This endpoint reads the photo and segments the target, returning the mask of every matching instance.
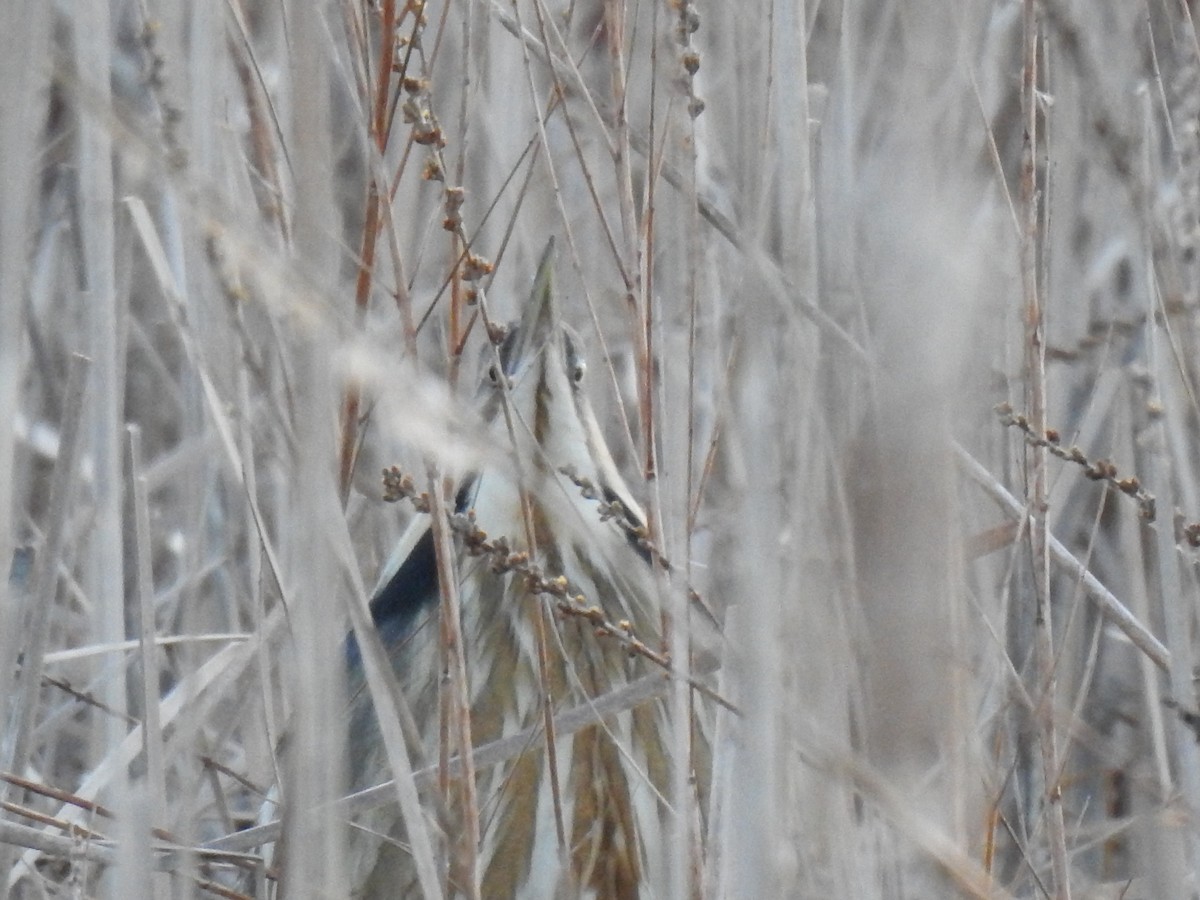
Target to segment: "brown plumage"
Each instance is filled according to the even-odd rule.
[[[561,320],[551,286],[552,250],[547,247],[525,314],[502,348],[503,378],[494,372],[493,425],[497,446],[509,449],[470,479],[459,495],[459,513],[472,512],[488,537],[504,536],[515,549],[528,549],[530,534],[537,545],[531,559],[547,577],[566,576],[571,596],[580,594],[611,623],[625,622],[646,645],[659,648],[661,616],[654,577],[646,554],[631,537],[628,526],[640,524],[640,512],[619,477],[587,401],[577,340]],[[480,828],[477,869],[481,896],[627,898],[663,895],[667,879],[668,748],[674,746],[664,698],[600,719],[554,741],[561,819],[557,819],[545,734],[539,731],[520,756],[477,773],[476,794]],[[462,635],[469,683],[472,741],[476,746],[543,725],[543,688],[556,712],[581,707],[639,678],[663,671],[609,637],[598,637],[593,624],[583,618],[554,615],[546,598],[532,595],[522,572],[494,573],[485,561],[460,551],[458,562]],[[441,737],[438,603],[432,539],[426,523],[416,525],[386,571],[371,610],[422,734],[425,762],[437,761]],[[381,807],[360,822],[377,836],[358,831],[351,839],[350,867],[355,897],[404,897],[421,895],[397,808]],[[390,778],[368,693],[352,673],[352,769],[356,788]],[[443,833],[441,857],[450,895],[471,894],[460,868],[463,813],[452,804],[430,827]],[[578,483],[593,484],[606,502],[620,501],[627,525],[601,519],[597,500],[586,498]],[[539,675],[539,626],[545,635],[545,679]],[[440,806],[433,790],[423,804],[430,811]]]

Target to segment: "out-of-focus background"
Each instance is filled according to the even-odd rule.
[[[255,845],[216,855],[212,843],[252,824],[279,771],[274,747],[299,708],[307,717],[311,803],[338,795],[342,740],[334,670],[348,618],[413,512],[382,501],[381,468],[464,473],[490,452],[475,399],[485,366],[486,325],[516,316],[543,246],[555,237],[559,297],[588,350],[590,393],[624,476],[661,522],[660,549],[725,623],[720,689],[741,711],[718,713],[710,799],[678,897],[1194,897],[1200,889],[1200,722],[1194,683],[1200,467],[1196,348],[1200,332],[1200,47],[1190,3],[1067,2],[532,0],[263,2],[9,0],[0,6],[0,561],[12,571],[0,584],[0,877],[13,896],[270,896],[274,882]],[[290,861],[306,896],[338,896],[339,815],[318,804]]]

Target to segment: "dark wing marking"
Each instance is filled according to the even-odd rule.
[[[439,600],[436,550],[431,527],[427,528],[393,576],[370,602],[370,609],[374,623],[386,648],[392,653],[408,638],[417,622],[428,607]],[[473,476],[466,479],[456,495],[455,512],[464,512],[472,503],[477,492],[478,477]],[[361,662],[356,641],[351,633],[346,641],[348,658],[352,665]]]
[[[393,576],[370,603],[371,616],[385,648],[391,652],[408,637],[421,613],[438,599],[437,562],[432,530],[428,527]],[[361,666],[361,656],[355,636],[351,632],[346,639],[347,663],[353,671]]]
[[[404,629],[422,608],[437,597],[438,590],[436,552],[431,528],[427,528],[393,576],[371,602],[370,607],[373,619],[387,646],[389,637],[402,637]]]

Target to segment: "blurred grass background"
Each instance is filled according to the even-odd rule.
[[[363,595],[410,513],[382,502],[380,468],[465,470],[489,451],[474,403],[489,321],[515,317],[545,241],[557,238],[563,307],[588,344],[592,395],[626,478],[661,523],[660,547],[726,622],[720,688],[742,711],[718,719],[711,801],[695,834],[698,865],[674,886],[681,897],[1192,897],[1198,893],[1200,770],[1194,681],[1200,465],[1196,370],[1200,276],[1200,45],[1188,2],[665,2],[625,0],[294,3],[10,0],[0,8],[0,554],[13,567],[0,593],[0,768],[5,773],[0,868],[13,896],[268,895],[272,883],[251,846],[234,862],[203,848],[251,823],[278,771],[272,749],[293,714],[310,740],[306,802],[338,796],[337,659],[348,597]],[[337,814],[322,811],[292,856],[297,896],[339,896]]]

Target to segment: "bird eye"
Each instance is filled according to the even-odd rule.
[[[487,376],[490,382],[494,385],[498,385],[500,380],[498,368],[494,363],[487,368]]]
[[[572,378],[575,384],[581,383],[586,374],[586,364],[581,360],[575,362],[572,372]]]

